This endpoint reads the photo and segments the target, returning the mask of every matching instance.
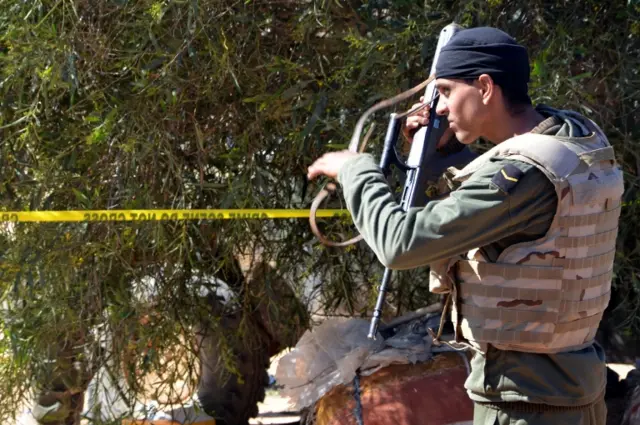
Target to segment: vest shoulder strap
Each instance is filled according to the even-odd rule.
[[[581,161],[577,154],[562,143],[557,137],[531,133],[526,133],[509,139],[497,145],[478,158],[473,161],[454,176],[456,180],[464,180],[479,169],[493,158],[498,157],[506,157],[514,155],[518,155],[526,157],[537,163],[551,174],[556,180],[564,180],[578,167]]]

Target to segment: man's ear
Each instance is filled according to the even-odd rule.
[[[495,94],[495,84],[491,76],[487,74],[482,74],[476,80],[482,96],[482,100],[484,104],[488,104],[490,100]]]

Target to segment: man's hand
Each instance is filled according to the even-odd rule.
[[[428,104],[426,107],[414,114],[407,117],[406,120],[405,125],[402,130],[405,137],[409,143],[411,143],[416,130],[421,127],[427,125],[429,121],[429,116],[430,108]],[[420,96],[420,102],[412,105],[411,109],[416,108],[424,104],[424,96]]]
[[[331,178],[335,179],[346,161],[361,154],[346,150],[334,152],[325,154],[314,162],[312,165],[308,167],[308,172],[307,176],[309,180],[311,180],[321,175],[325,175]]]
[[[404,136],[409,143],[412,143],[414,134],[419,128],[428,124],[430,115],[430,106],[426,105],[423,109],[414,114],[407,117],[406,120],[405,125],[402,130]],[[442,148],[449,143],[454,134],[449,126],[444,132],[437,144],[435,148]],[[421,96],[419,103],[414,104],[411,108],[412,109],[416,108],[424,104],[424,96]]]

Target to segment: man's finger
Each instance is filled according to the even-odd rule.
[[[328,162],[327,153],[316,160],[312,165],[308,167],[308,179],[313,179],[318,176],[326,174],[327,160]]]
[[[317,167],[311,166],[308,169],[308,171],[307,176],[308,180],[312,180],[322,173],[320,171]]]
[[[324,165],[327,161],[327,154],[324,154],[313,162],[310,167],[319,168],[323,167]]]
[[[444,132],[437,144],[435,147],[440,148],[444,146],[449,143],[449,142],[454,135],[453,131],[449,126]]]

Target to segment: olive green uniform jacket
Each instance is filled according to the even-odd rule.
[[[531,165],[512,159],[494,159],[475,173],[447,198],[430,202],[424,207],[402,211],[374,159],[369,155],[361,155],[348,161],[341,170],[337,180],[342,184],[347,206],[353,217],[356,226],[381,262],[390,269],[407,269],[427,265],[437,260],[453,257],[480,246],[489,260],[494,262],[504,249],[513,244],[542,237],[549,228],[556,210],[557,198],[554,187],[541,171]],[[477,402],[524,402],[558,406],[583,406],[594,402],[602,397],[606,382],[604,351],[595,343],[590,347],[577,351],[554,354],[539,354],[497,350],[491,346],[486,354],[475,354],[471,363],[471,373],[465,384],[470,398]],[[544,106],[537,108],[546,118],[533,132],[563,136],[585,136],[584,126],[556,110]],[[512,164],[523,172],[516,185],[501,187],[491,180],[507,164]]]

